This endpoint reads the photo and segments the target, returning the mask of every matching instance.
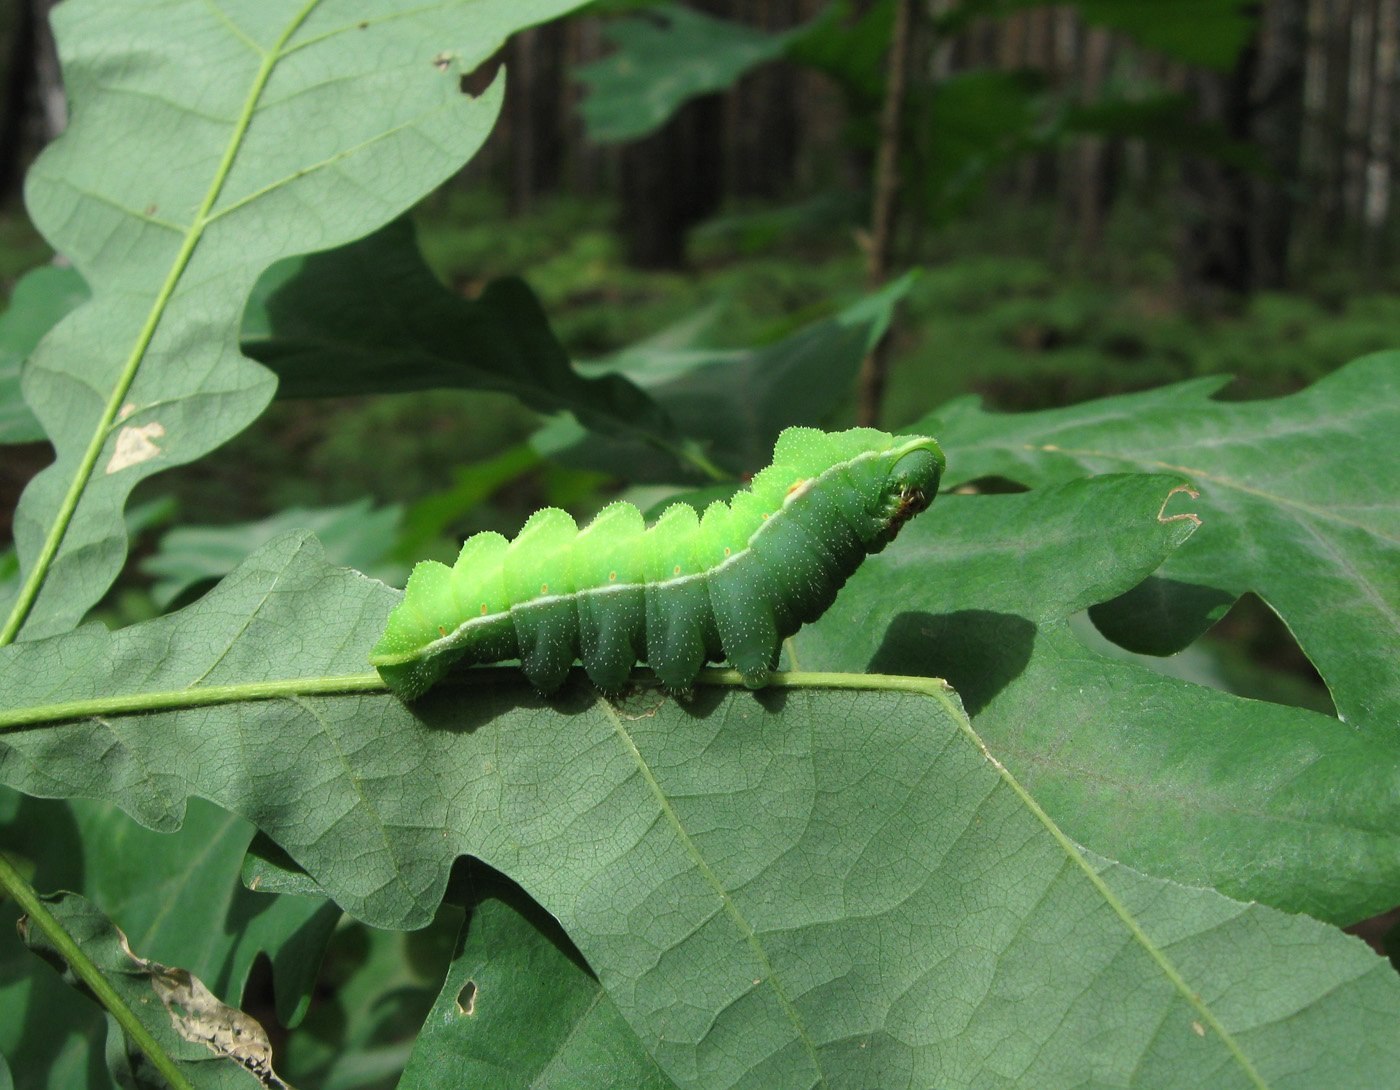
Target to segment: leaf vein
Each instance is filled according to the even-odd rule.
[[[1157,966],[1169,983],[1219,1037],[1250,1082],[1261,1090],[1267,1090],[1268,1084],[1230,1031],[1226,1028],[1213,1011],[1190,986],[1163,949],[1151,939],[1099,872],[1089,864],[1082,851],[1060,828],[1034,798],[992,753],[961,708],[943,692],[931,694],[943,704],[965,735],[970,739],[1031,814],[1036,818],[1062,849],[1069,860],[1077,866],[1141,948]]]
[[[97,85],[96,89],[109,95],[140,99],[166,107],[178,113],[227,128],[233,128],[238,124],[238,118],[215,115],[194,108],[187,103],[174,100],[156,92],[128,85],[109,83]]]
[[[347,782],[367,812],[373,827],[379,833],[386,854],[393,864],[392,873],[389,883],[401,889],[409,902],[417,904],[421,901],[403,879],[403,861],[396,854],[392,838],[388,835],[387,826],[374,803],[364,789],[362,780],[341,745],[338,737],[321,714],[301,696],[293,696],[290,701],[302,709],[318,727],[342,767]],[[255,767],[255,763],[250,763],[248,767]]]
[[[1323,520],[1350,526],[1393,544],[1400,545],[1400,537],[1385,533],[1382,529],[1342,516],[1336,509],[1320,507],[1261,488],[1256,488],[1225,476],[1209,471],[1132,454],[1089,448],[1072,448],[1049,444],[1028,444],[1028,449],[1049,453],[1059,453],[1079,457],[1091,457],[1123,462],[1136,467],[1145,466],[1168,471],[1211,483],[1306,513]]]
[[[451,103],[443,103],[433,109],[372,137],[350,148],[344,149],[319,161],[302,167],[241,197],[230,204],[210,213],[204,221],[206,227],[275,190],[334,165],[406,130],[413,129],[422,121],[449,108]]]
[[[820,1086],[828,1085],[816,1048],[795,1005],[782,984],[766,951],[755,930],[739,908],[703,855],[675,811],[651,768],[614,707],[607,700],[599,698],[598,705],[614,724],[615,732],[636,765],[658,805],[660,814],[671,827],[707,885],[715,891],[722,909],[740,933],[758,965],[762,982],[772,988],[811,1063]]]
[[[179,235],[183,235],[190,230],[189,225],[176,223],[147,212],[133,209],[106,194],[83,187],[63,177],[50,176],[45,179],[53,184],[60,185],[83,197],[106,206],[126,217],[151,224]]]
[[[443,11],[451,8],[463,6],[462,0],[445,0],[445,2],[422,5],[418,7],[377,17],[370,17],[327,30],[290,45],[281,52],[284,57],[337,36],[354,31],[360,32],[371,27],[383,25],[399,20]]]
[[[268,51],[246,33],[214,0],[202,0],[204,5],[230,32],[234,36],[245,44],[261,59],[266,57]]]

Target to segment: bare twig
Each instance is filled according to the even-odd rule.
[[[898,208],[903,110],[912,39],[914,0],[897,0],[889,53],[889,71],[880,124],[880,139],[875,174],[871,227],[867,255],[867,282],[870,290],[878,289],[888,280],[892,261],[893,237]],[[865,426],[878,422],[887,377],[890,330],[886,330],[864,360],[859,381],[858,421]]]

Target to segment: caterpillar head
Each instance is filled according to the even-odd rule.
[[[934,501],[946,462],[942,450],[934,439],[927,437],[908,437],[905,441],[897,443],[885,456],[888,468],[881,496],[878,516],[884,525],[875,538],[873,551],[877,551],[892,541],[907,521],[924,510]]]

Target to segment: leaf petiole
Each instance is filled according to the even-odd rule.
[[[0,886],[19,906],[31,925],[39,928],[66,962],[76,977],[86,985],[100,1004],[111,1014],[131,1041],[139,1047],[175,1090],[195,1090],[180,1070],[175,1061],[156,1040],[73,938],[48,910],[35,890],[24,879],[4,855],[0,852]]]

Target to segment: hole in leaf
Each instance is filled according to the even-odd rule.
[[[1278,703],[1310,708],[1331,715],[1336,713],[1325,683],[1284,622],[1260,597],[1246,592],[1207,635],[1206,642],[1231,650],[1244,661],[1248,676],[1241,678],[1235,691],[1243,695]]]
[[[962,495],[994,495],[1019,493],[1030,491],[1027,487],[1008,478],[997,476],[988,476],[975,479],[958,485],[949,491]]]
[[[1260,598],[1247,592],[1197,640],[1192,630],[1201,631],[1223,603],[1210,600],[1208,591],[1158,579],[1154,593],[1200,592],[1196,606],[1202,611],[1194,620],[1177,618],[1182,627],[1177,639],[1160,648],[1145,648],[1122,638],[1124,619],[1105,627],[1100,607],[1070,619],[1072,628],[1083,644],[1114,657],[1125,657],[1158,672],[1243,697],[1335,715],[1335,708],[1323,681],[1284,623]],[[1147,624],[1163,623],[1162,617],[1146,612]],[[1116,602],[1136,602],[1132,592]],[[1105,639],[1104,630],[1115,637],[1112,644]],[[1129,652],[1120,648],[1129,642],[1135,644]]]
[[[1369,944],[1377,954],[1390,959],[1393,964],[1400,968],[1400,906],[1343,928],[1345,932],[1360,938]]]
[[[477,987],[475,983],[469,980],[461,989],[456,1000],[457,1009],[460,1015],[469,1017],[474,1015],[477,995]]]

